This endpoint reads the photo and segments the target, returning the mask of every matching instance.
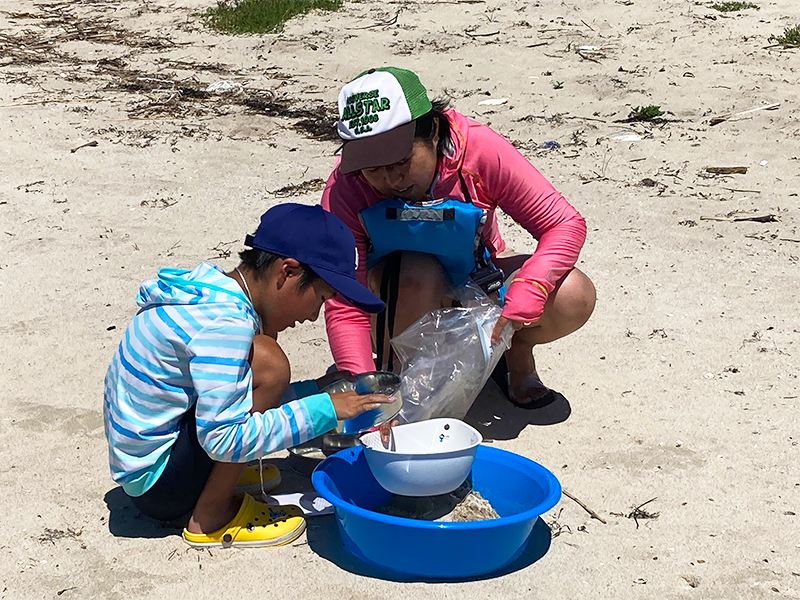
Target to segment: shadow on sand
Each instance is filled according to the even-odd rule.
[[[516,438],[525,427],[529,425],[546,426],[561,423],[567,420],[571,413],[571,407],[569,401],[561,393],[553,391],[556,400],[545,406],[530,410],[520,408],[512,404],[503,394],[494,382],[490,381],[481,392],[464,419],[468,423],[480,432],[485,440],[507,440]]]
[[[165,522],[153,519],[141,513],[133,504],[130,499],[124,492],[121,487],[115,487],[105,494],[104,499],[109,511],[108,525],[110,533],[115,537],[134,538],[161,538],[173,535],[181,535],[183,527],[188,517]]]
[[[115,537],[132,538],[161,538],[173,535],[180,536],[185,525],[189,518],[189,513],[175,520],[162,522],[151,518],[140,512],[120,487],[116,487],[105,493],[104,500],[109,511],[108,525],[110,533]],[[310,477],[293,470],[287,458],[270,458],[268,462],[278,467],[281,472],[282,481],[279,487],[270,493],[278,494],[284,492],[313,492]]]

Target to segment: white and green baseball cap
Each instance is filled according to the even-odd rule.
[[[343,87],[338,98],[339,119],[337,132],[344,143],[340,165],[341,172],[348,173],[362,169],[392,164],[401,160],[409,154],[413,146],[416,119],[429,112],[433,108],[425,89],[414,72],[394,67],[381,67],[365,71]]]

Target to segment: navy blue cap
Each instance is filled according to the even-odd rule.
[[[358,257],[354,238],[348,227],[336,216],[326,211],[319,205],[311,206],[295,203],[284,203],[271,208],[262,215],[260,224],[255,233],[245,237],[245,245],[281,256],[293,258],[309,267],[338,293],[358,308],[374,314],[385,309],[385,304],[355,279]]]

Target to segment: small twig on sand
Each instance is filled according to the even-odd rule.
[[[90,102],[99,102],[107,100],[104,98],[94,99],[96,98],[88,99],[74,99],[45,99],[7,104],[0,105],[0,108],[14,107],[35,105],[53,103],[67,103]]]
[[[781,43],[771,44],[761,48],[766,49],[779,48],[782,50],[787,50],[789,51],[798,49],[796,45],[789,45]]]
[[[71,586],[58,591],[56,596],[60,596],[64,593],[71,590],[77,589],[77,586]]]
[[[542,119],[546,121],[551,121],[554,119],[576,119],[600,122],[606,124],[606,120],[599,118],[576,115],[569,115],[565,113],[558,113],[558,114],[549,116],[545,115],[529,115],[517,120],[522,121],[529,121],[533,119]],[[635,160],[645,160],[643,158]]]
[[[637,530],[639,526],[638,519],[656,519],[661,514],[657,512],[652,513],[642,510],[642,507],[657,499],[656,497],[655,497],[641,504],[632,510],[626,517],[629,518],[633,518],[636,524]]]
[[[78,150],[85,147],[94,147],[98,146],[98,142],[95,140],[88,142],[79,146],[75,148],[71,149],[71,153],[74,153]]]
[[[761,193],[761,191],[760,190],[740,189],[723,187],[721,188],[731,192],[748,193]]]
[[[780,106],[780,102],[767,105],[735,113],[723,115],[716,117],[711,118],[709,122],[710,125],[713,126],[733,118],[743,115],[762,110],[775,110]]]
[[[716,174],[746,174],[749,168],[745,166],[734,166],[732,167],[706,167],[705,170],[706,172]]]
[[[486,37],[497,35],[499,35],[500,31],[493,31],[495,32],[481,33],[476,33],[464,32],[466,36],[471,37],[469,38]]]
[[[748,217],[735,217],[732,219],[734,222],[745,221],[750,221],[764,223],[775,222],[779,222],[781,221],[780,217],[774,214],[769,214],[765,215],[756,216]]]
[[[179,240],[179,241],[172,245],[167,251],[166,256],[173,256],[174,252],[181,244],[181,240]]]
[[[400,12],[403,10],[401,9],[397,11],[394,17],[386,21],[377,22],[367,26],[348,28],[351,30],[362,30],[369,29],[375,27],[381,27],[393,25],[397,23]]]
[[[593,510],[580,500],[565,490],[562,489],[562,493],[566,496],[571,499],[575,502],[585,510],[594,518],[600,521],[605,525],[607,521],[600,516]]]
[[[598,64],[602,64],[598,60],[581,51],[576,52],[582,59],[597,63]]]
[[[767,214],[767,215],[731,217],[718,217],[700,216],[700,220],[707,220],[729,222],[733,222],[750,221],[763,223],[776,222],[780,222],[780,217],[774,214]]]
[[[27,188],[26,189],[35,186],[40,185],[45,183],[45,181],[43,180],[38,180],[30,183],[22,184],[16,187],[17,191],[23,188]]]
[[[551,532],[551,538],[555,538],[565,531],[572,533],[572,529],[568,526],[570,525],[562,524],[558,521],[563,511],[563,506],[551,522],[546,523],[549,528]]]
[[[209,249],[217,252],[217,255],[210,258],[206,260],[221,259],[225,259],[229,258],[231,254],[231,250],[227,247],[238,242],[238,240],[229,242],[220,242],[214,247]]]
[[[576,115],[575,116],[569,115],[564,115],[564,117],[562,118],[569,119],[577,119],[593,121],[604,123],[607,122],[603,119]]]

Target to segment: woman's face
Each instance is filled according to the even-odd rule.
[[[413,202],[423,200],[432,183],[436,171],[438,136],[438,121],[432,139],[415,138],[413,146],[409,154],[403,159],[391,165],[362,169],[361,173],[371,186],[377,190],[380,194],[391,197],[396,197]]]

